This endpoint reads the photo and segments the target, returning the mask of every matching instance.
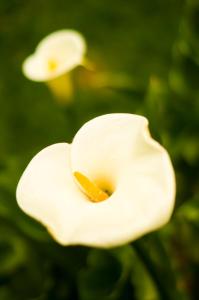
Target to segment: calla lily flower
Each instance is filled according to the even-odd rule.
[[[74,30],[59,30],[49,35],[42,40],[38,45],[34,53],[25,60],[22,67],[23,72],[26,77],[31,80],[41,82],[46,82],[56,96],[63,98],[66,97],[71,93],[72,86],[67,76],[63,76],[79,65],[82,65],[84,62],[84,58],[86,50],[86,43],[84,37],[78,32]]]
[[[25,76],[31,80],[36,81],[48,81],[56,78],[73,69],[77,66],[82,64],[86,50],[86,42],[81,34],[74,30],[59,30],[49,35],[42,40],[38,45],[34,53],[25,60],[23,64],[23,71]]]
[[[149,232],[157,229],[167,223],[171,216],[174,207],[175,191],[175,181],[173,168],[167,151],[158,143],[152,139],[149,133],[147,119],[141,116],[130,114],[108,114],[94,119],[86,123],[76,134],[71,144],[65,143],[60,143],[49,146],[37,154],[28,165],[18,184],[17,191],[17,201],[22,210],[46,226],[57,242],[63,245],[72,245],[76,244],[100,247],[109,247],[121,245],[134,240]]]

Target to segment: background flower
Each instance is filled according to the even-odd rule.
[[[29,79],[34,81],[45,82],[48,86],[58,102],[65,104],[71,101],[73,93],[73,83],[70,76],[69,72],[79,65],[83,65],[85,60],[86,44],[84,37],[78,32],[74,30],[64,29],[52,33],[45,37],[38,45],[35,51],[35,53],[28,57],[24,62],[22,68],[24,75]]]
[[[72,30],[63,29],[50,34],[41,41],[36,48],[35,53],[30,56],[24,61],[23,66],[23,71],[25,76],[30,79],[34,81],[49,81],[70,71],[79,65],[83,64],[84,57],[86,50],[86,43],[83,36],[79,32]]]

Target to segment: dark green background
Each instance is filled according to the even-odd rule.
[[[195,0],[90,0],[74,1],[0,0],[0,59],[1,63],[0,76],[0,300],[76,300],[115,300],[198,299],[199,257],[199,240],[198,236],[199,222],[199,183],[197,178],[199,167],[199,2]],[[29,160],[40,150],[50,144],[66,141],[70,142],[75,133],[84,122],[98,115],[112,112],[127,112],[145,115],[149,119],[151,134],[169,150],[175,169],[177,180],[177,197],[176,206],[171,222],[162,229],[135,242],[131,245],[109,250],[102,250],[83,247],[62,247],[55,243],[41,226],[21,212],[16,203],[15,192],[18,180]],[[98,73],[107,72],[111,75],[108,86],[103,88],[90,87],[89,74],[79,67],[72,73],[76,86],[72,104],[65,107],[58,104],[44,84],[31,82],[22,75],[21,66],[24,59],[31,53],[42,38],[53,31],[64,28],[72,28],[80,31],[85,36],[88,46],[88,58],[95,63]],[[84,84],[78,84],[78,77]]]

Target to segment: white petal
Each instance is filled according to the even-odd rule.
[[[25,76],[29,79],[35,81],[44,81],[49,80],[49,76],[50,76],[46,66],[45,60],[41,57],[35,54],[30,56],[24,61],[24,62],[22,66],[22,70]]]
[[[111,114],[98,117],[88,122],[79,130],[74,138],[72,145],[71,156],[72,167],[73,171],[78,171],[84,174],[93,180],[97,181],[101,178],[105,178],[112,183],[113,186],[117,185],[117,181],[123,169],[125,169],[137,151],[137,144],[140,134],[143,129],[143,126],[147,126],[148,122],[147,119],[141,116],[130,114]]]
[[[38,45],[34,54],[29,57],[23,64],[23,71],[26,77],[32,80],[37,81],[48,81],[62,75],[67,72],[71,70],[82,63],[86,49],[86,44],[83,36],[79,33],[73,30],[61,30],[53,33],[44,38]],[[53,71],[48,69],[48,64],[50,60],[55,61],[58,67]]]
[[[121,114],[109,115],[97,118],[84,125],[77,134],[72,145],[72,168],[84,173],[94,179],[108,171],[112,179],[116,177],[115,191],[109,199],[93,205],[81,227],[76,233],[76,239],[78,243],[103,247],[107,247],[119,245],[133,240],[141,236],[146,233],[158,228],[167,222],[171,215],[174,206],[175,188],[175,181],[173,169],[167,152],[156,142],[152,140],[148,133],[146,119],[136,116]]]
[[[74,51],[80,53],[81,55],[85,54],[86,50],[86,43],[84,37],[78,32],[74,30],[67,30],[63,29],[52,33],[45,37],[38,45],[36,49],[37,52],[44,53],[45,51],[46,55],[49,51],[49,50],[57,52],[57,51],[61,53],[65,51]]]
[[[81,222],[84,210],[90,203],[78,189],[71,175],[70,164],[69,160],[70,146],[64,142],[47,147],[36,155],[29,164],[19,182],[17,189],[17,201],[22,210],[46,226],[53,235],[56,240],[62,244],[73,244],[73,238],[76,228]]]

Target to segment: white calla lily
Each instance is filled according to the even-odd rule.
[[[85,60],[86,44],[84,37],[78,32],[74,30],[59,30],[49,35],[42,40],[38,45],[36,49],[34,54],[30,55],[24,62],[22,66],[22,69],[25,76],[32,81],[43,82],[47,83],[48,86],[57,99],[63,103],[68,101],[71,97],[73,93],[73,87],[70,76],[69,77],[69,72],[79,65],[83,65]]]
[[[46,148],[36,155],[30,163],[21,178],[17,188],[17,200],[19,205],[25,212],[45,225],[59,243],[66,245],[79,244],[100,247],[108,247],[121,245],[137,238],[164,225],[169,219],[173,211],[175,195],[175,181],[173,169],[170,159],[165,149],[152,139],[149,134],[147,119],[141,116],[129,114],[110,114],[95,118],[87,123],[79,130],[71,144],[63,143],[53,145]]]
[[[49,35],[42,40],[38,45],[36,49],[35,53],[28,57],[24,62],[22,67],[24,75],[29,79],[35,81],[48,81],[56,78],[70,71],[79,65],[83,64],[84,57],[86,50],[86,44],[85,40],[82,35],[78,32],[74,30],[59,30]]]

